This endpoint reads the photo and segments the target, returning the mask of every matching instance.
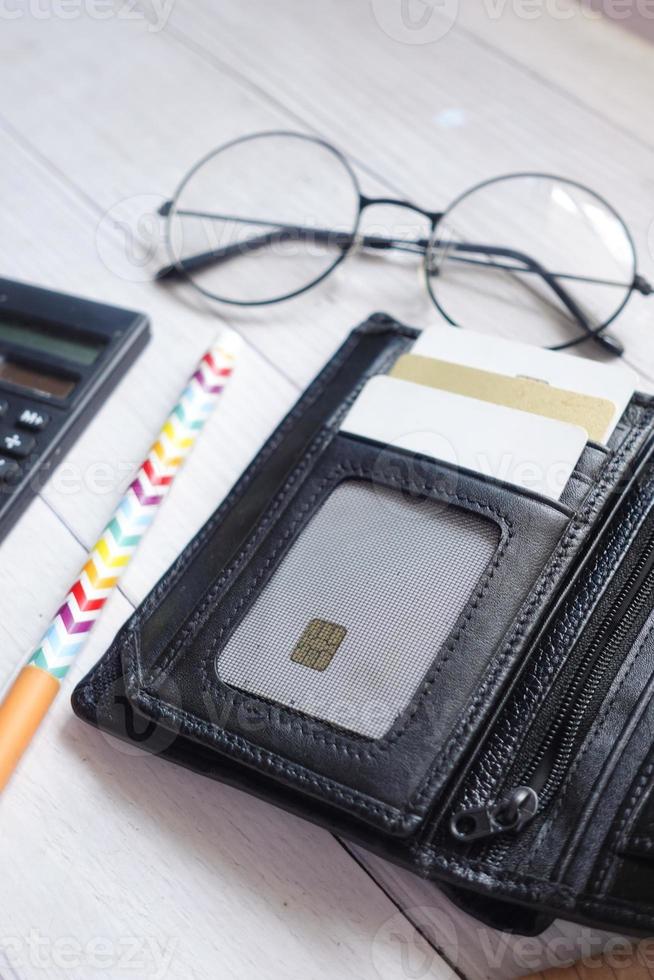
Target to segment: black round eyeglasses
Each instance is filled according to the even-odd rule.
[[[200,160],[183,179],[173,199],[162,204],[170,263],[156,274],[159,281],[183,276],[206,297],[236,306],[259,306],[290,299],[317,285],[356,251],[415,253],[422,263],[428,294],[451,325],[513,333],[523,340],[562,350],[590,340],[614,356],[623,354],[623,345],[605,330],[623,310],[633,291],[650,296],[653,287],[637,272],[634,239],[620,216],[601,196],[577,182],[543,173],[518,173],[486,180],[458,196],[445,210],[431,211],[401,198],[364,196],[351,164],[341,152],[323,140],[299,133],[276,131],[251,134],[226,144]],[[363,212],[376,205],[412,211],[411,226],[388,222],[371,233],[360,231]]]

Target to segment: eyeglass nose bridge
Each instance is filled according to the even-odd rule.
[[[440,211],[434,211],[420,207],[413,202],[399,198],[383,197],[370,197],[361,194],[359,197],[359,206],[360,212],[373,205],[388,206],[392,206],[407,209],[421,215],[429,220],[433,231],[443,216],[444,212]]]

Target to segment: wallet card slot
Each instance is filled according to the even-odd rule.
[[[572,512],[578,511],[583,505],[594,485],[593,481],[589,478],[574,472],[570,477],[565,486],[561,495],[560,503]]]
[[[422,453],[416,453],[404,448],[385,445],[348,432],[341,432],[338,438],[354,445],[368,446],[377,456],[377,467],[390,464],[407,475],[407,480],[414,469],[419,479],[422,470],[430,465],[438,467],[444,485],[455,491],[460,479],[469,479],[476,485],[488,484],[511,496],[533,499],[543,505],[559,512],[567,517],[573,516],[573,509],[562,501],[558,501],[525,487],[506,482],[494,476],[436,459]]]
[[[612,455],[612,451],[606,446],[594,441],[588,440],[560,496],[561,503],[571,511],[579,510],[587,498],[589,490],[599,481],[603,469]],[[404,356],[405,351],[393,352],[390,362],[384,369],[379,369],[385,373],[391,370],[395,363]],[[628,430],[628,424],[625,420],[625,434]],[[412,382],[420,387],[421,382]],[[497,474],[501,482],[501,474]],[[438,384],[433,386],[438,389]],[[488,461],[483,461],[486,466]]]
[[[652,889],[652,878],[654,871],[654,749],[643,762],[624,797],[605,848],[598,858],[596,883],[599,887],[600,901],[619,904],[626,909],[636,909],[638,915],[651,921],[654,916],[654,897]]]
[[[524,840],[519,844],[499,822],[491,832],[475,833],[471,822],[468,833],[475,859],[500,864],[507,853],[521,853],[523,864],[535,867],[537,853],[561,873],[566,864],[557,846],[550,839],[548,848],[536,847],[554,823],[561,836],[560,802],[572,772],[577,772],[576,785],[598,782],[590,763],[589,744],[600,742],[599,752],[615,753],[620,722],[617,714],[610,717],[614,738],[605,746],[593,733],[599,722],[607,718],[629,689],[627,682],[636,686],[650,683],[644,652],[652,630],[648,628],[654,592],[654,474],[648,469],[633,481],[633,491],[621,505],[578,576],[580,583],[557,613],[531,657],[499,717],[458,801],[452,805],[452,826],[469,814],[494,810],[518,788],[533,804],[519,828]],[[584,822],[579,802],[563,810],[573,821],[567,832],[581,833]],[[624,711],[626,725],[635,706]],[[569,850],[573,856],[578,850],[578,842]],[[585,759],[582,777],[579,760]],[[491,782],[487,778],[490,773],[497,774]]]
[[[564,508],[521,491],[423,459],[337,435],[314,462],[313,469],[275,519],[244,567],[235,559],[233,578],[197,622],[165,672],[140,673],[130,692],[144,712],[162,703],[194,737],[210,737],[222,750],[251,761],[253,752],[262,768],[281,767],[286,780],[311,780],[313,790],[395,834],[409,834],[424,817],[457,757],[464,752],[526,639],[532,621],[555,586],[559,563],[547,569],[570,519]],[[425,609],[423,634],[409,634],[412,591],[405,598],[405,644],[399,656],[419,662],[411,684],[390,727],[383,711],[365,735],[300,711],[269,696],[249,692],[222,681],[215,662],[240,627],[324,502],[350,481],[367,483],[392,528],[394,506],[423,507],[421,520],[434,520],[439,534],[438,509],[446,513],[453,539],[462,532],[484,543],[485,550],[472,571],[460,565],[451,571],[463,576],[467,590],[452,597],[451,630],[439,638],[435,623],[440,609]],[[296,624],[287,636],[285,654],[289,662],[303,639]],[[125,650],[126,675],[135,677],[137,650]],[[371,618],[378,616],[372,595],[361,597],[361,609]],[[257,639],[252,633],[241,646],[256,657]],[[401,583],[402,566],[416,558],[398,555],[397,576]],[[480,521],[494,526],[492,536],[480,531]],[[450,520],[455,515],[474,515],[473,521]],[[427,593],[418,597],[424,606],[435,599]],[[519,561],[522,575],[516,588],[515,567]],[[358,500],[359,513],[366,511],[367,501]],[[276,608],[275,616],[283,616],[283,605]],[[331,625],[348,626],[328,618]],[[408,769],[402,760],[412,757]]]
[[[434,499],[412,495],[356,476],[339,481],[302,529],[245,616],[216,657],[215,668],[220,682],[339,728],[369,738],[382,738],[406,709],[435,658],[439,654],[480,584],[481,578],[498,550],[501,530],[488,516]]]
[[[650,863],[651,737],[654,725],[651,634],[634,644],[610,684],[605,703],[615,698],[622,728],[602,712],[573,761],[553,818],[532,861],[533,844],[545,824],[534,820],[493,864],[477,847],[463,847],[448,834],[453,801],[482,802],[497,787],[529,735],[532,721],[638,531],[640,518],[631,474],[646,452],[654,414],[651,400],[637,394],[606,447],[587,445],[561,503],[544,500],[474,474],[338,436],[337,425],[365,381],[408,348],[416,333],[381,315],[354,332],[260,452],[221,507],[123,629],[103,659],[75,689],[74,710],[91,723],[202,774],[230,783],[331,828],[463,893],[471,887],[478,897],[468,906],[487,915],[491,902],[511,929],[522,927],[512,901],[586,921],[652,933],[648,875],[635,873]],[[215,660],[327,500],[349,484],[379,484],[383,504],[397,505],[397,495],[414,505],[442,503],[496,523],[499,540],[479,580],[463,576],[465,606],[440,653],[437,648],[416,693],[385,734],[364,735],[221,682]],[[339,632],[326,637],[313,633],[287,651],[313,663],[299,665],[313,670],[344,650]],[[603,543],[620,498],[629,510],[601,565],[594,567],[595,542]],[[462,529],[481,545],[478,521],[465,521]],[[607,824],[617,812],[622,836]],[[632,783],[644,785],[635,805]],[[411,635],[410,656],[422,641]]]
[[[148,600],[120,640],[126,693],[135,710],[297,791],[308,793],[393,836],[405,837],[423,830],[442,801],[439,797],[466,758],[563,587],[646,425],[633,432],[619,453],[608,455],[580,510],[472,472],[344,435],[335,426],[363,384],[408,346],[414,332],[375,322],[370,335],[356,332],[278,430],[207,526]],[[399,496],[423,505],[451,508],[496,524],[497,546],[458,591],[447,637],[411,635],[404,606],[405,658],[415,657],[418,667],[395,716],[368,727],[348,727],[344,717],[288,703],[273,691],[254,693],[222,678],[215,664],[325,502],[347,481],[381,488],[375,502],[395,505]],[[301,660],[313,658],[318,664],[337,655],[347,625],[318,611],[308,621],[305,607],[302,633],[294,625],[287,638],[287,660],[305,670],[316,669]],[[457,531],[483,537],[477,520],[463,524]],[[398,565],[399,581],[411,559],[407,554]],[[192,567],[194,585],[189,588],[184,577]],[[347,380],[334,396],[332,385]],[[280,480],[267,480],[280,467]],[[250,655],[258,655],[255,636]],[[353,356],[357,366],[344,371]]]
[[[351,334],[283,420],[216,511],[144,603],[141,619],[143,657],[152,669],[161,658],[165,664],[180,623],[184,623],[202,600],[196,588],[177,589],[178,582],[192,569],[193,583],[201,583],[201,592],[210,596],[219,594],[223,586],[224,572],[237,554],[242,553],[246,539],[262,534],[277,507],[282,507],[335,432],[338,420],[369,377],[386,369],[388,363],[409,347],[419,332],[396,322],[381,312],[372,316]],[[156,615],[157,610],[167,597],[175,609],[172,615]]]
[[[590,440],[584,448],[578,461],[561,495],[560,501],[575,512],[580,511],[588,498],[589,494],[602,478],[603,473],[607,468],[614,456],[614,451],[605,446]]]

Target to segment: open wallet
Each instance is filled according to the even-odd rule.
[[[330,829],[433,881],[470,914],[499,929],[535,934],[557,917],[637,935],[654,934],[654,398],[636,392],[606,444],[587,442],[558,500],[421,454],[352,435],[339,427],[366,381],[389,372],[419,334],[383,313],[355,329],[265,444],[227,497],[120,632],[109,650],[73,692],[74,711],[88,722],[203,775],[231,784]]]

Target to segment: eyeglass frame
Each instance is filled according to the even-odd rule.
[[[489,185],[514,178],[534,178],[562,182],[593,195],[622,226],[630,251],[634,270],[632,282],[625,285],[625,296],[611,316],[596,328],[591,325],[572,297],[555,280],[558,276],[547,271],[527,255],[510,250],[502,250],[504,257],[513,257],[531,267],[554,291],[582,329],[584,334],[575,339],[551,346],[550,350],[563,350],[591,340],[614,357],[624,354],[624,346],[613,337],[605,334],[606,329],[622,312],[634,292],[651,295],[654,288],[637,270],[638,259],[634,239],[625,221],[613,206],[600,194],[578,181],[543,172],[523,171],[493,177],[479,182],[456,196],[444,210],[436,211],[423,208],[408,200],[392,197],[369,197],[362,192],[359,180],[349,160],[337,147],[320,137],[288,130],[270,130],[247,134],[229,141],[202,157],[185,175],[171,198],[160,206],[157,213],[166,219],[164,240],[170,264],[159,269],[154,278],[158,282],[180,274],[201,294],[215,301],[239,307],[258,307],[271,305],[292,299],[319,285],[343,262],[361,247],[389,250],[409,245],[417,246],[417,253],[424,252],[423,264],[427,290],[432,301],[446,321],[454,327],[466,329],[451,317],[441,304],[432,287],[429,258],[436,241],[435,234],[439,225],[462,200]],[[341,253],[330,266],[309,283],[282,296],[261,300],[237,300],[225,298],[204,288],[192,278],[186,266],[195,260],[201,266],[237,255],[265,244],[259,239],[246,240],[222,249],[184,259],[177,258],[174,253],[170,228],[178,200],[189,183],[201,168],[220,153],[250,140],[270,137],[287,137],[304,140],[321,146],[335,156],[348,173],[359,201],[352,232],[326,232],[338,239],[348,238],[348,244],[338,244]],[[374,205],[400,207],[421,215],[429,221],[431,233],[429,238],[411,242],[374,235],[360,235],[360,226],[364,211]],[[281,225],[270,222],[280,233],[308,231],[315,235],[322,230]]]

